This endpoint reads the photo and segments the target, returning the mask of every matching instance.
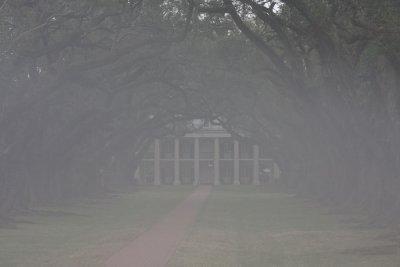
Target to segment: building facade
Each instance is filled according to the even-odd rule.
[[[166,184],[186,184],[191,185],[212,184],[216,185],[223,184],[263,184],[279,178],[279,169],[276,163],[270,158],[266,154],[259,146],[236,140],[221,127],[207,124],[200,129],[188,134],[181,138],[172,138],[156,139],[141,162],[135,173],[135,178],[139,184],[153,184],[157,185]]]

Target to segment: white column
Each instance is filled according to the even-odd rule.
[[[157,185],[161,185],[160,172],[160,141],[159,139],[155,139],[154,148],[154,184]]]
[[[200,164],[199,149],[199,138],[195,138],[194,149],[194,185],[198,185],[199,181]]]
[[[280,178],[281,172],[279,167],[277,163],[273,162],[273,177],[274,181],[276,181]]]
[[[234,140],[234,184],[238,185],[240,184],[239,175],[239,142],[236,140]]]
[[[220,183],[220,163],[220,159],[219,142],[219,138],[215,138],[214,141],[214,185],[219,185]]]
[[[259,175],[259,146],[257,145],[253,145],[253,183],[254,185],[258,185],[260,184]]]
[[[174,141],[174,183],[175,185],[179,185],[180,183],[180,155],[179,150],[180,152],[179,144],[179,140],[177,137]]]
[[[136,168],[134,176],[135,180],[137,180],[137,182],[141,182],[141,167],[140,169],[141,163],[139,163],[139,164]]]

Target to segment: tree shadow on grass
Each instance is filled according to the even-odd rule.
[[[85,216],[82,214],[80,214],[72,212],[59,211],[43,210],[37,210],[35,215],[46,217],[57,217],[74,216]]]
[[[389,245],[384,245],[368,247],[359,248],[351,249],[347,249],[340,252],[342,254],[363,255],[391,255],[397,254],[399,250],[399,245],[395,244],[387,244]]]

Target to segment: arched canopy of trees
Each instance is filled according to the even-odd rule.
[[[170,125],[196,118],[216,119],[237,137],[245,131],[257,143],[270,149],[282,167],[286,184],[298,193],[307,194],[341,205],[360,207],[369,214],[380,218],[395,219],[400,210],[400,198],[397,193],[400,188],[400,125],[399,121],[400,57],[400,4],[394,0],[377,1],[365,0],[269,0],[265,1],[253,0],[119,0],[97,1],[2,0],[0,6],[0,214],[3,220],[14,210],[26,208],[34,201],[104,190],[109,182],[128,182],[147,145],[153,138],[177,132]]]

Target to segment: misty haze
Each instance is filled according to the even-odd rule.
[[[400,267],[400,0],[27,0],[0,0],[0,267]]]

